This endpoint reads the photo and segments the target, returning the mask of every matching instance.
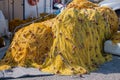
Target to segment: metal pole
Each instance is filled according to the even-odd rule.
[[[23,0],[23,20],[25,20],[25,0]]]
[[[12,0],[12,19],[14,19],[14,0]]]
[[[44,0],[44,13],[46,13],[46,0]]]
[[[50,13],[52,13],[52,0],[50,0]]]
[[[37,0],[36,1],[36,9],[37,19],[39,17],[38,6]]]
[[[8,20],[9,22],[11,17],[10,16],[10,7],[9,3],[10,5],[9,0],[8,1]]]

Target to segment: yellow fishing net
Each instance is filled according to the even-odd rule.
[[[42,71],[47,72],[64,75],[83,74],[93,70],[97,69],[98,66],[106,61],[107,61],[111,60],[111,56],[106,54],[104,54],[103,48],[103,44],[105,40],[110,39],[113,33],[117,32],[118,23],[118,19],[115,13],[115,12],[108,8],[104,7],[100,7],[97,5],[87,1],[88,0],[73,0],[67,7],[63,12],[53,19],[40,23],[35,23],[25,27],[25,28],[20,29],[15,35],[9,49],[6,54],[4,58],[0,61],[1,67],[0,65],[0,70],[8,69],[12,67],[19,66],[30,67],[34,67],[38,68]]]
[[[15,19],[9,22],[9,31],[12,32],[14,31],[16,27],[22,24],[24,24],[31,21],[35,20],[37,18],[28,18],[24,20],[19,19]],[[52,14],[49,14],[49,16],[48,16],[44,18],[44,16],[48,15],[48,14],[49,13],[41,13],[40,16],[41,17],[43,18],[38,21],[41,22],[47,20],[48,20],[55,17],[57,15]]]
[[[27,27],[21,29],[16,33],[14,38],[10,46],[9,50],[8,50],[6,55],[4,59],[2,60],[3,64],[9,64],[13,66],[31,66],[31,64],[30,63],[35,61],[36,63],[41,64],[44,60],[44,56],[45,58],[46,54],[49,50],[53,42],[53,34],[50,28],[51,27],[48,27],[39,23],[34,23],[36,24],[32,24],[28,26],[25,26]],[[38,59],[40,60],[37,60]]]
[[[116,32],[111,38],[111,39],[113,43],[113,44],[120,43],[120,31]]]

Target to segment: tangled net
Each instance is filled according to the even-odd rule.
[[[15,28],[20,25],[23,24],[30,22],[36,19],[35,17],[33,18],[28,18],[24,20],[16,19],[13,20],[9,22],[9,30],[10,32],[14,32]],[[43,18],[38,21],[41,22],[47,20],[48,20],[55,17],[57,15],[51,14],[48,15],[50,16],[48,16],[44,18],[44,15],[45,16],[49,14],[47,13],[42,13],[41,12],[40,17],[43,17]]]
[[[111,38],[113,44],[120,43],[120,31],[119,31],[115,33]]]
[[[113,34],[117,31],[118,25],[118,19],[114,11],[106,7],[101,7],[86,0],[73,0],[67,7],[63,12],[53,19],[40,23],[35,23],[25,27],[21,29],[17,32],[16,33],[8,51],[7,50],[6,56],[0,61],[1,67],[0,65],[0,70],[8,69],[12,67],[19,66],[30,67],[34,67],[38,68],[42,71],[47,72],[64,75],[83,74],[84,74],[90,71],[95,70],[99,67],[99,65],[107,61],[111,60],[111,56],[106,54],[104,54],[103,48],[103,44],[105,40],[110,39]]]

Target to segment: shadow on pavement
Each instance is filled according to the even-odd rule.
[[[95,72],[96,73],[110,74],[113,73],[120,73],[120,56],[118,56],[114,55],[113,58],[113,60],[109,62],[107,62],[100,66],[100,68],[96,71]],[[93,73],[94,73],[94,72],[93,72]]]

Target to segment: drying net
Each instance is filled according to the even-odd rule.
[[[120,43],[120,31],[119,31],[115,33],[111,38],[113,44],[115,44]]]
[[[28,18],[24,20],[19,19],[15,19],[9,22],[9,30],[10,32],[14,32],[15,28],[20,25],[23,24],[28,23],[26,22],[30,22],[37,19],[35,17],[33,18],[29,18],[31,17]],[[43,18],[38,21],[41,22],[47,20],[48,20],[55,17],[57,15],[51,14],[49,14],[49,15],[48,14],[49,13],[41,13],[40,16],[41,17]],[[47,16],[45,15],[48,15],[48,16],[46,17],[43,16]]]
[[[113,34],[117,31],[118,25],[118,19],[114,11],[106,7],[101,7],[86,0],[73,0],[62,13],[55,17],[54,19],[50,20],[40,23],[35,23],[25,27],[21,29],[17,32],[16,33],[10,46],[5,56],[0,62],[1,66],[0,65],[0,70],[8,69],[12,67],[19,66],[30,67],[34,67],[38,68],[42,71],[47,72],[64,75],[84,74],[90,71],[95,70],[99,67],[99,65],[107,61],[111,60],[111,56],[106,54],[104,54],[103,48],[103,44],[105,40],[110,39]]]

